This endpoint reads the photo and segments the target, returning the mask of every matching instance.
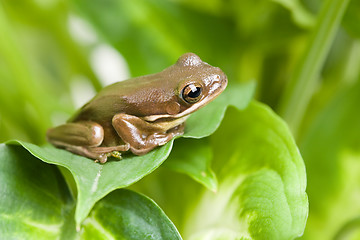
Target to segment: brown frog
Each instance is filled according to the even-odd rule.
[[[188,53],[181,56],[175,64],[158,73],[134,78],[112,84],[104,88],[91,100],[80,109],[67,123],[48,130],[47,135],[47,140],[55,146],[86,157],[105,163],[110,156],[121,158],[121,152],[131,151],[134,155],[143,155],[158,146],[164,145],[174,137],[183,134],[185,119],[192,113],[207,104],[218,96],[227,87],[227,78],[223,71],[204,62],[196,54]]]

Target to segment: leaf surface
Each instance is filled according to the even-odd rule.
[[[72,236],[75,232],[75,226],[71,211],[73,209],[74,203],[63,179],[60,173],[56,167],[45,164],[29,154],[28,151],[21,147],[2,144],[0,146],[0,180],[1,184],[0,205],[0,239],[55,239],[63,234],[65,236]],[[67,227],[66,221],[72,223],[72,227]]]
[[[40,147],[33,144],[17,141],[11,141],[6,144],[16,144],[21,145],[34,156],[45,162],[62,166],[70,170],[75,180],[78,191],[77,204],[75,216],[77,224],[81,223],[89,213],[94,204],[107,194],[116,189],[125,187],[137,181],[154,170],[166,159],[170,152],[173,141],[170,142],[163,147],[155,149],[148,154],[141,156],[130,155],[120,161],[111,161],[103,165],[97,163],[87,158],[73,154],[64,150],[58,149],[51,147]]]
[[[103,239],[105,235],[110,239],[149,239],[153,240],[162,239],[182,239],[176,228],[161,209],[156,204],[156,203],[144,196],[129,190],[121,189],[110,194],[96,204],[90,215],[86,219],[83,224],[82,238],[87,239]]]
[[[242,111],[233,110],[229,112],[221,127],[211,138],[214,151],[214,161],[213,168],[219,179],[219,192],[215,195],[206,191],[201,197],[192,216],[190,216],[186,225],[184,237],[198,233],[201,235],[206,228],[212,228],[219,225],[226,230],[224,234],[237,233],[237,237],[250,237],[256,239],[292,239],[301,235],[304,230],[308,212],[308,202],[306,192],[306,177],[304,164],[297,147],[287,126],[283,121],[267,107],[254,101],[246,110]],[[200,221],[202,215],[206,216],[204,210],[212,206],[221,206],[213,212],[213,217],[205,217],[205,221]],[[215,232],[223,230],[214,228]]]
[[[76,231],[74,216],[75,204],[63,178],[56,166],[45,164],[40,161],[30,154],[27,150],[20,146],[0,144],[0,180],[2,184],[0,199],[0,239],[103,239],[105,235],[110,239],[181,239],[177,229],[160,208],[151,200],[137,193],[127,190],[117,190],[100,201],[85,220],[79,231]]]
[[[195,139],[180,139],[176,142],[180,143],[174,148],[169,157],[169,160],[165,161],[164,166],[170,169],[178,172],[187,174],[195,180],[202,184],[210,190],[216,192],[218,186],[217,179],[215,174],[211,168],[211,163],[213,158],[212,149],[207,142],[201,140]]]
[[[306,191],[306,179],[305,166],[292,136],[287,126],[270,108],[253,101],[245,110],[240,111],[234,108],[229,109],[220,128],[209,138],[213,152],[213,159],[212,168],[218,179],[218,189],[216,193],[207,190],[188,180],[179,174],[177,175],[164,169],[136,184],[134,188],[152,197],[167,213],[174,222],[185,239],[293,239],[301,235],[304,230],[308,212],[308,201]],[[148,186],[156,186],[157,191],[149,190]],[[171,179],[170,183],[166,179]]]

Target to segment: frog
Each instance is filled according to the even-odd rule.
[[[186,119],[193,113],[208,104],[223,92],[227,85],[228,81],[226,74],[218,67],[214,67],[201,60],[199,56],[193,53],[184,53],[174,64],[160,72],[128,79],[107,86],[101,90],[88,102],[79,109],[66,123],[49,129],[46,135],[48,141],[57,148],[61,148],[73,153],[92,159],[103,164],[108,161],[108,157],[122,158],[122,154],[129,152],[135,155],[143,155],[157,147],[164,145],[174,138],[184,133]]]

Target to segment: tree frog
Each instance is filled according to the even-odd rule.
[[[64,124],[47,130],[47,140],[56,147],[62,148],[79,155],[94,159],[96,162],[105,163],[109,156],[121,158],[121,153],[129,151],[136,155],[143,155],[158,146],[164,145],[174,137],[183,134],[185,121],[189,115],[207,104],[218,96],[227,87],[227,78],[223,71],[204,62],[195,53],[186,53],[179,58],[175,64],[158,73],[138,77],[115,83],[104,88],[91,100],[82,107]]]

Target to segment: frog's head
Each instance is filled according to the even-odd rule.
[[[219,94],[223,92],[227,85],[228,80],[225,74],[220,68],[211,66],[205,62],[203,62],[195,53],[187,53],[182,55],[174,65],[163,71],[167,71],[167,76],[172,75],[171,79],[177,79],[176,84],[174,81],[174,95],[171,101],[167,102],[166,110],[167,114],[161,115],[156,115],[145,117],[146,120],[150,121],[154,121],[161,118],[181,118],[190,114],[214,100]]]

